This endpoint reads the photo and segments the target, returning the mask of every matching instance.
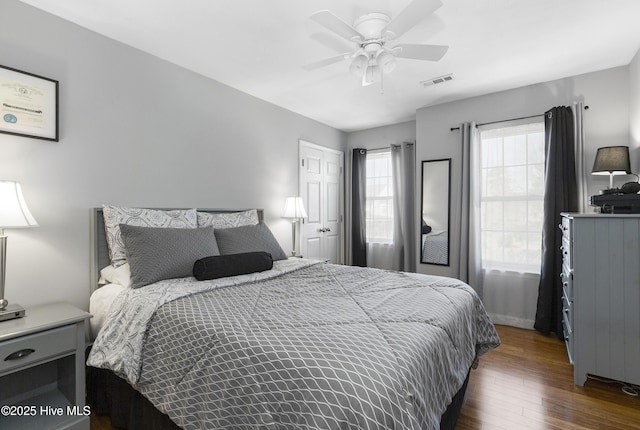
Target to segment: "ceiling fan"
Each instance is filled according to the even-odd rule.
[[[409,44],[397,44],[393,46],[388,46],[388,42],[401,36],[418,23],[443,5],[440,0],[414,0],[392,20],[387,14],[377,12],[365,14],[357,19],[352,26],[348,24],[328,10],[322,10],[312,14],[311,19],[340,36],[356,44],[356,50],[303,66],[307,70],[313,70],[345,60],[351,59],[350,71],[362,79],[362,85],[365,86],[381,79],[383,74],[388,74],[396,68],[396,58],[404,58],[431,61],[439,61],[447,52],[449,46],[439,45]]]

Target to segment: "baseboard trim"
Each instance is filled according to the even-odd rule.
[[[505,325],[520,328],[534,330],[534,322],[535,321],[506,315],[490,314],[489,315],[491,319],[494,324]]]

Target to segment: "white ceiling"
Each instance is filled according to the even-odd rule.
[[[416,108],[628,64],[640,47],[640,0],[442,0],[443,6],[399,38],[397,43],[421,43],[449,45],[449,51],[439,63],[398,58],[397,68],[384,78],[383,85],[361,86],[360,80],[348,71],[350,61],[344,61],[313,71],[305,71],[302,66],[355,49],[353,44],[337,36],[309,18],[317,10],[328,9],[348,23],[365,13],[382,12],[395,18],[411,0],[94,0],[20,0],[79,25],[206,76],[254,96],[344,131],[360,130],[414,119]],[[419,82],[453,72],[454,81],[424,88]]]

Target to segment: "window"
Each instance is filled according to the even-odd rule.
[[[383,151],[368,151],[366,158],[366,237],[368,243],[393,243],[393,184],[392,175],[391,152],[387,150]]]
[[[480,169],[481,175],[480,198],[481,207],[480,222],[482,254],[482,264],[484,268],[536,273],[540,273],[543,212],[544,180],[544,122],[538,122],[522,125],[518,125],[481,131]]]

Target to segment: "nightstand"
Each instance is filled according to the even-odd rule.
[[[91,315],[67,303],[55,303],[27,308],[26,317],[0,322],[0,429],[35,429],[39,430],[52,429],[90,429],[89,408],[85,406],[85,342],[86,324]]]

